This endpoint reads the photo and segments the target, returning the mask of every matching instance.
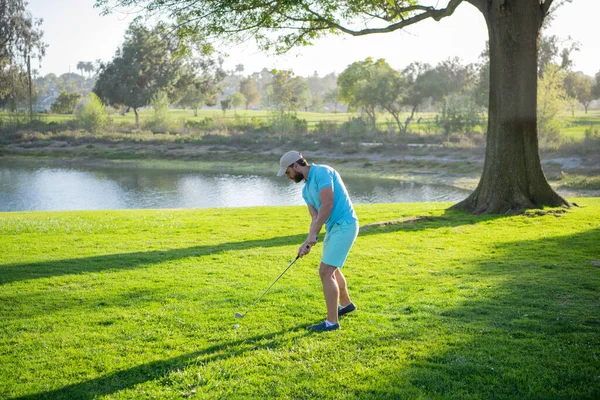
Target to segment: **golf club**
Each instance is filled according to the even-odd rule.
[[[253,307],[269,290],[284,274],[300,257],[299,254],[273,282],[256,300],[248,309],[244,314],[237,312],[235,314],[236,319],[237,318],[243,318]]]

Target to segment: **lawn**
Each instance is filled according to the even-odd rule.
[[[514,216],[478,216],[446,211],[447,203],[357,205],[362,231],[344,269],[357,311],[342,318],[340,331],[314,334],[304,329],[326,315],[317,270],[321,246],[297,262],[243,320],[233,318],[236,312],[244,312],[291,261],[309,229],[306,207],[278,207],[217,209],[0,213],[0,398],[120,399],[175,398],[405,399],[409,398],[498,399],[597,399],[600,395],[600,198],[576,200],[580,207],[567,210],[546,210]]]
[[[574,117],[571,114],[565,115],[564,126],[561,130],[561,135],[569,138],[575,141],[578,141],[584,139],[586,134],[586,130],[600,132],[600,110],[589,110],[587,114],[581,111],[576,112]]]

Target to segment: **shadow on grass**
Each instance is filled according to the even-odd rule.
[[[405,231],[410,232],[448,227],[455,227],[465,225],[472,225],[505,217],[505,215],[486,215],[476,216],[460,211],[453,211],[445,210],[444,215],[438,216],[410,216],[393,220],[378,222],[367,224],[361,226],[359,235],[363,236],[400,231]]]
[[[528,241],[516,241],[498,245],[496,256],[479,260],[468,273],[464,270],[456,293],[460,300],[454,306],[447,306],[435,297],[416,299],[402,305],[391,321],[400,329],[418,321],[410,317],[421,312],[423,325],[436,326],[438,332],[451,332],[443,340],[428,337],[426,330],[410,340],[430,342],[430,348],[435,349],[413,357],[409,363],[400,368],[391,362],[372,372],[386,383],[374,388],[354,391],[358,398],[394,398],[527,399],[600,399],[600,271],[593,261],[600,261],[600,228],[576,234]],[[378,340],[380,345],[402,339],[402,333],[387,330]]]
[[[74,274],[97,272],[108,270],[123,270],[181,259],[210,255],[230,251],[248,250],[253,248],[262,247],[268,248],[288,245],[292,243],[300,243],[305,239],[305,235],[292,235],[266,239],[223,243],[215,245],[204,245],[185,248],[160,251],[159,250],[151,251],[115,254],[87,257],[20,264],[0,265],[0,285],[18,281]]]
[[[223,243],[215,245],[204,245],[172,250],[139,252],[116,254],[18,264],[0,265],[0,285],[26,280],[76,274],[98,272],[106,270],[124,270],[181,259],[203,256],[231,251],[249,250],[255,248],[268,248],[302,243],[306,239],[306,234],[299,234],[272,238]],[[434,217],[427,216],[417,217],[410,217],[403,219],[372,224],[362,226],[359,236],[363,236],[400,231],[414,231],[447,227],[454,227],[467,224],[474,224],[503,216],[472,216],[464,213],[447,211],[444,216]]]
[[[172,372],[183,370],[191,365],[201,364],[224,360],[238,356],[244,353],[264,349],[277,349],[285,343],[289,343],[290,339],[289,334],[293,334],[292,340],[297,340],[312,334],[303,325],[292,328],[264,335],[259,335],[249,338],[215,344],[204,349],[182,355],[174,358],[156,361],[134,367],[90,380],[70,385],[55,390],[17,397],[12,399],[43,399],[47,398],[64,399],[92,399],[112,394],[145,382],[164,378]]]

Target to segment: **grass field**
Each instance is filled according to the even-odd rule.
[[[243,320],[234,319],[234,312],[244,312],[292,259],[309,226],[305,207],[175,210],[0,213],[0,398],[121,399],[157,398],[424,399],[436,398],[469,399],[598,399],[600,393],[600,199],[577,199],[578,207],[566,211],[531,212],[521,216],[473,216],[444,210],[449,204],[431,203],[357,206],[363,228],[344,270],[358,311],[342,318],[340,331],[312,335],[304,327],[320,321],[325,313],[317,270],[321,246],[297,262]],[[396,220],[388,225],[375,223]]]
[[[195,117],[192,110],[171,109],[169,115],[170,125],[169,129],[175,131],[182,129],[186,121],[201,121],[207,118],[212,118],[219,126],[233,124],[235,120],[248,120],[252,118],[268,121],[272,118],[273,112],[266,110],[230,110],[224,114],[220,109],[200,109]],[[562,127],[560,133],[562,137],[572,141],[580,141],[585,138],[586,130],[600,131],[600,110],[591,110],[586,114],[578,109],[573,117],[570,112],[565,112],[562,118]],[[314,129],[319,122],[326,121],[342,124],[350,119],[360,115],[355,113],[326,113],[306,112],[298,111],[297,117],[306,121],[309,129]],[[409,131],[422,135],[428,135],[438,133],[441,129],[435,125],[436,112],[423,112],[415,114]],[[131,128],[135,127],[135,116],[132,111],[124,115],[115,113],[110,116],[113,126],[109,131],[127,126]],[[74,119],[74,115],[44,114],[36,114],[36,118],[45,123],[64,123]],[[378,128],[383,131],[388,130],[388,124],[393,129],[398,130],[391,115],[384,113],[378,113]],[[140,110],[140,117],[141,125],[152,119],[155,112],[151,109]],[[0,118],[8,121],[15,120],[15,116],[6,112],[0,112]],[[27,115],[20,113],[18,119],[24,124],[27,120]],[[484,132],[486,127],[478,126],[474,128],[475,132]],[[401,116],[402,122],[406,119],[408,114]]]
[[[565,125],[561,130],[561,135],[572,139],[576,141],[581,140],[585,137],[586,130],[590,130],[593,132],[600,132],[600,110],[589,110],[587,114],[580,112],[576,112],[574,117],[570,115],[565,115]]]

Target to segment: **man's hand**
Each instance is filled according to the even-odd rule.
[[[298,256],[301,257],[305,256],[306,255],[310,252],[312,246],[306,242],[304,242],[300,247],[298,250]]]
[[[312,247],[317,243],[318,239],[317,234],[309,234],[305,242],[307,244],[311,246],[309,247]]]

